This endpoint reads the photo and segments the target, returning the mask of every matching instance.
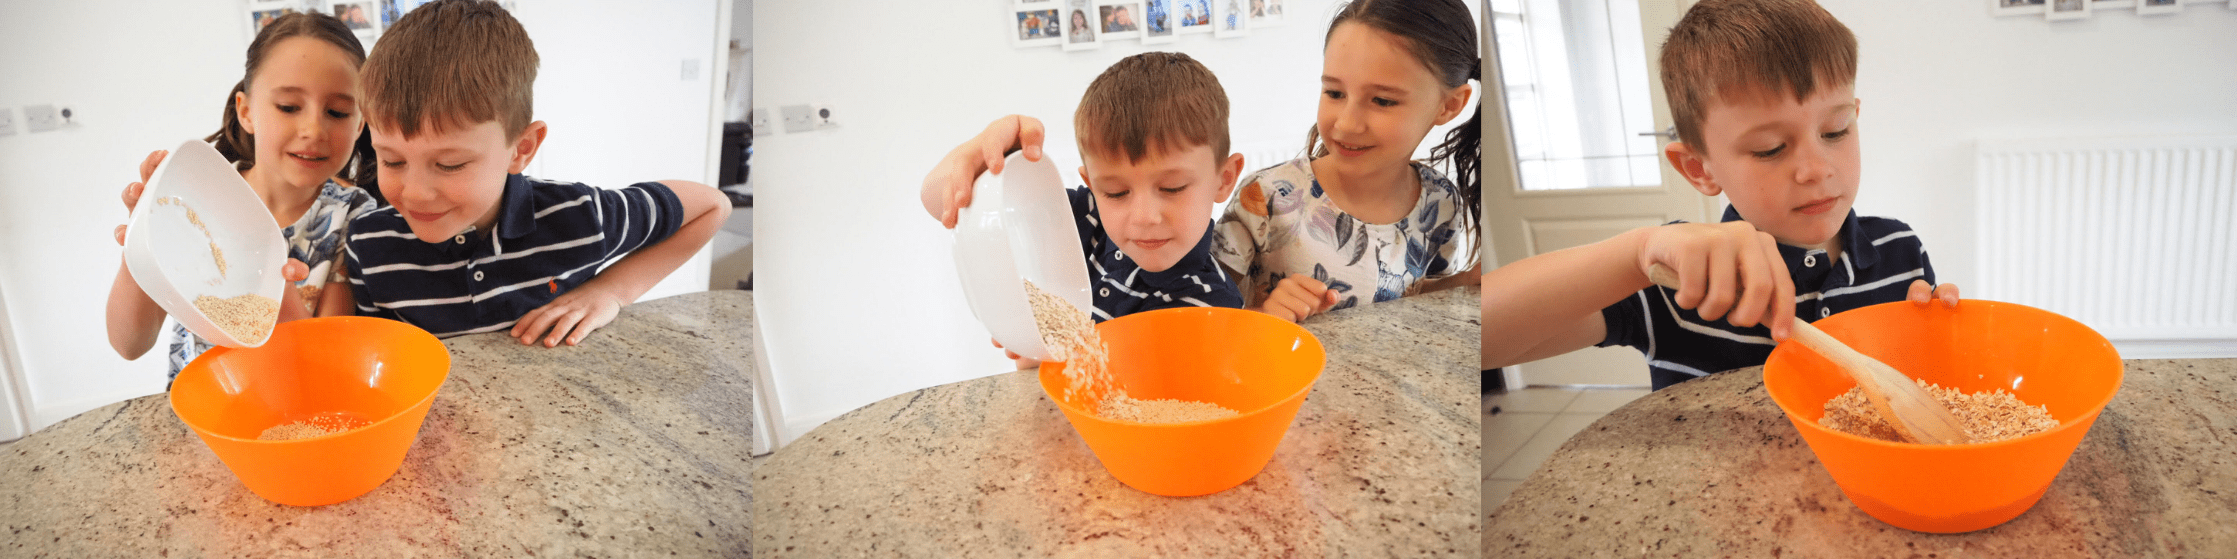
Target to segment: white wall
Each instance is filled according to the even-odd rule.
[[[0,101],[19,121],[16,135],[0,137],[0,294],[21,369],[23,398],[34,430],[99,405],[162,390],[166,341],[137,361],[120,360],[106,342],[103,309],[119,259],[110,229],[126,217],[117,196],[147,152],[214,131],[229,87],[239,79],[249,34],[239,0],[154,1],[88,0],[75,2],[5,2],[0,7]],[[672,178],[709,182],[706,140],[711,122],[717,4],[712,0],[612,4],[587,0],[518,0],[518,15],[538,45],[543,61],[537,92],[537,116],[552,125],[551,137],[538,160],[538,176],[608,185]],[[79,126],[29,135],[20,125],[23,104],[71,105]],[[708,267],[703,253],[647,297],[704,289]],[[682,59],[700,59],[697,80],[680,79]]]
[[[1977,275],[1972,216],[1978,204],[1999,202],[1973,198],[1974,147],[1980,139],[2206,135],[2237,133],[2237,13],[2221,2],[2188,5],[2177,14],[2140,16],[2130,9],[2099,10],[2087,20],[2047,22],[2040,16],[1992,17],[1983,1],[1818,0],[1857,34],[1861,49],[1858,84],[1864,179],[1857,206],[1860,214],[1894,216],[1914,226],[1928,245],[1939,279],[1964,285]],[[1997,294],[1968,291],[1967,297],[1995,298]]]
[[[1005,372],[1012,368],[967,309],[952,262],[951,235],[925,214],[917,193],[924,175],[943,154],[1003,114],[1037,116],[1048,126],[1047,153],[1072,178],[1078,165],[1070,115],[1089,81],[1124,56],[1153,50],[1187,52],[1218,74],[1231,103],[1231,143],[1241,154],[1280,153],[1283,160],[1300,152],[1317,107],[1323,33],[1334,1],[1291,0],[1285,26],[1253,30],[1249,37],[1221,39],[1208,35],[1181,35],[1172,43],[1145,46],[1136,40],[1110,41],[1098,50],[1066,52],[1057,47],[1014,49],[1007,38],[1016,28],[1008,0],[959,2],[794,1],[756,2],[754,107],[772,109],[789,104],[826,103],[833,107],[839,129],[758,137],[754,164],[757,218],[757,310],[780,408],[780,445],[838,414],[908,390]],[[1252,170],[1278,162],[1254,157],[1245,163]]]

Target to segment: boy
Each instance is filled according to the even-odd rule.
[[[1665,42],[1660,65],[1679,139],[1665,147],[1666,158],[1703,195],[1727,194],[1731,204],[1720,224],[1678,223],[1632,230],[1602,242],[1539,255],[1492,271],[1485,278],[1483,349],[1486,369],[1530,361],[1592,346],[1632,346],[1647,354],[1654,389],[1722,370],[1761,365],[1778,339],[1786,337],[1797,314],[1810,321],[1852,308],[1905,299],[1923,306],[1933,297],[1954,306],[1959,298],[1955,285],[1937,286],[1920,240],[1899,220],[1856,216],[1850,209],[1858,188],[1859,152],[1854,123],[1859,103],[1853,94],[1857,42],[1848,29],[1810,0],[1704,0],[1690,9]],[[1645,273],[1656,263],[1672,268],[1682,280],[1676,291],[1653,286]]]
[[[1078,171],[1086,187],[1068,190],[1094,290],[1092,316],[1098,321],[1159,308],[1194,306],[1242,307],[1242,296],[1209,254],[1214,203],[1229,196],[1244,165],[1242,155],[1229,153],[1227,98],[1213,73],[1183,53],[1150,52],[1121,59],[1090,84],[1074,116],[1082,165]],[[997,120],[976,137],[952,150],[926,178],[921,194],[926,210],[946,227],[954,228],[958,208],[969,206],[972,182],[983,170],[1001,171],[1002,158],[1013,149],[1023,149],[1030,160],[1041,159],[1042,125],[1031,117],[1011,116]]]
[[[345,257],[359,314],[402,320],[442,337],[505,330],[522,343],[577,344],[691,256],[711,238],[729,212],[726,198],[710,187],[685,181],[646,182],[614,191],[520,176],[548,132],[545,122],[531,120],[531,93],[539,58],[522,26],[494,2],[471,0],[439,0],[412,11],[389,30],[364,65],[365,114],[378,164],[377,186],[391,205],[353,220]]]

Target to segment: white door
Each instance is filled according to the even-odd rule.
[[[0,442],[13,441],[28,434],[28,409],[21,397],[24,379],[20,365],[14,353],[14,334],[12,324],[9,320],[4,296],[0,296]]]
[[[1506,164],[1514,179],[1507,187],[1484,189],[1485,222],[1501,264],[1547,252],[1599,241],[1629,229],[1677,220],[1706,221],[1722,209],[1719,200],[1696,193],[1660,156],[1671,122],[1657,67],[1660,45],[1690,0],[1493,0],[1490,7],[1511,149],[1485,152],[1488,171]],[[1629,348],[1592,348],[1508,369],[1508,386],[1587,385],[1646,386],[1650,383],[1643,355]]]

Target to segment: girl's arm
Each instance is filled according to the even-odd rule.
[[[351,316],[355,315],[354,297],[346,268],[338,260],[334,265],[334,273],[322,289],[316,315],[320,317],[335,316]]]
[[[113,349],[124,359],[133,360],[142,356],[153,346],[158,337],[163,320],[168,314],[142,291],[121,261],[107,302],[106,319],[108,337]]]
[[[120,258],[120,264],[106,305],[106,327],[111,347],[127,360],[137,359],[153,346],[160,332],[163,320],[168,314],[139,287]],[[140,181],[128,184],[120,196],[129,216],[134,209],[146,182],[168,152],[158,150],[150,153],[140,167]],[[118,225],[113,232],[119,246],[124,245],[126,225]]]

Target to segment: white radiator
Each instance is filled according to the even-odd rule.
[[[2237,136],[2210,137],[2062,140],[1983,141],[1977,155],[1976,219],[1979,292],[1968,286],[1967,293],[2051,310],[2087,324],[2114,342],[2124,358],[2237,357]]]

